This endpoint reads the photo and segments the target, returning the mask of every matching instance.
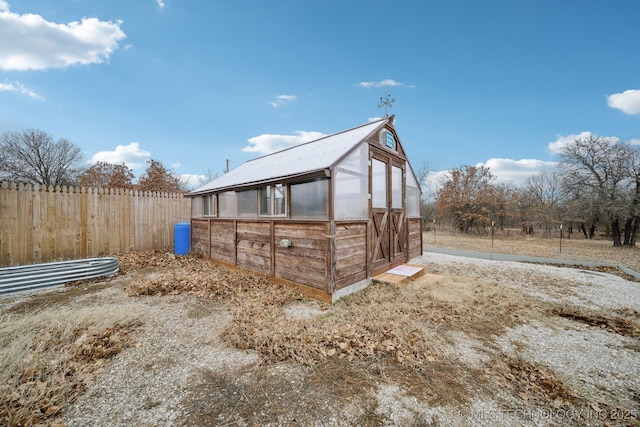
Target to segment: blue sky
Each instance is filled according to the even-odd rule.
[[[377,105],[386,92],[396,100],[389,112],[396,115],[396,128],[415,170],[427,165],[435,173],[464,165],[488,165],[500,181],[522,182],[529,175],[552,166],[559,146],[584,133],[640,142],[640,2],[635,0],[436,1],[320,0],[55,0],[0,0],[0,133],[36,127],[80,146],[87,161],[124,162],[140,174],[147,159],[154,158],[195,183],[197,175],[222,172],[228,158],[231,169],[261,154],[363,124],[386,113]]]

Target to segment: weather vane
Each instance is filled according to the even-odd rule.
[[[386,84],[384,88],[384,92],[385,96],[384,97],[380,97],[380,102],[378,106],[378,108],[385,107],[385,117],[388,117],[388,108],[392,108],[393,104],[396,100],[395,98],[391,98],[389,94],[387,93],[386,88]]]

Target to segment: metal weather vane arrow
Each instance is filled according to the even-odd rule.
[[[396,100],[395,98],[391,98],[390,94],[388,94],[386,90],[386,86],[385,84],[384,92],[385,96],[384,97],[380,97],[380,102],[378,106],[378,108],[385,107],[385,117],[388,117],[388,108],[392,108],[393,104]]]

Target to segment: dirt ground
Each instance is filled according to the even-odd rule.
[[[26,344],[13,350],[19,360],[7,365],[11,353],[0,353],[4,371],[0,423],[8,425],[120,426],[289,425],[335,426],[568,425],[640,425],[640,283],[605,272],[427,254],[413,261],[425,265],[428,274],[407,285],[373,285],[328,307],[255,275],[224,269],[204,259],[160,253],[139,253],[120,256],[122,273],[113,280],[0,299],[0,342],[6,349],[21,336]],[[425,247],[431,246],[610,262],[640,271],[640,249],[612,249],[609,242],[565,240],[560,254],[557,239],[508,238],[470,237],[435,232],[424,234]]]

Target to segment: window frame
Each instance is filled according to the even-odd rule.
[[[258,193],[258,216],[263,217],[286,218],[288,214],[288,185],[281,183],[275,183],[266,186],[260,187]],[[266,198],[268,205],[265,213],[263,213],[264,201],[263,192],[268,192]],[[277,203],[283,203],[283,212],[275,214]],[[279,189],[281,190],[282,197],[275,197]],[[278,202],[278,200],[282,200],[282,202]]]
[[[217,217],[217,194],[208,194],[203,196],[203,200],[202,215],[204,217]],[[209,212],[207,214],[207,207]]]
[[[395,144],[395,139],[392,133],[388,131],[386,131],[385,134],[386,139],[385,142],[385,146],[388,148],[395,150],[396,142]]]
[[[248,190],[236,191],[236,217],[244,219],[255,218],[259,218],[259,197],[260,193],[259,189],[250,189]],[[247,207],[252,209],[246,209]]]
[[[380,131],[379,140],[379,144],[385,149],[390,150],[397,153],[398,147],[397,142],[394,133],[389,130],[385,128]]]
[[[297,220],[303,220],[307,219],[318,220],[327,220],[329,217],[329,195],[331,191],[332,180],[328,178],[317,178],[310,180],[297,182],[293,182],[288,185],[288,191],[290,199],[288,204],[289,208],[289,218]],[[295,212],[300,209],[298,206],[298,199],[293,195],[296,193],[305,185],[318,185],[321,193],[315,193],[321,195],[320,199],[323,201],[324,210],[312,211],[304,210],[304,212]],[[301,204],[302,206],[306,206],[305,204]]]

